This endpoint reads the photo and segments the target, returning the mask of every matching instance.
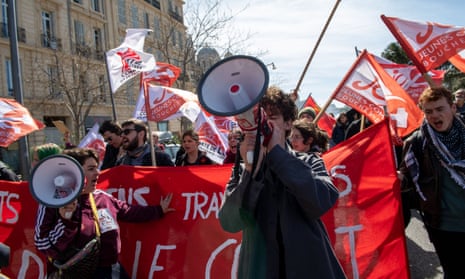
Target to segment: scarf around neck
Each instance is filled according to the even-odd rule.
[[[456,116],[453,120],[453,124],[450,130],[444,133],[435,131],[431,126],[424,121],[421,127],[421,131],[425,137],[427,142],[431,143],[430,146],[433,151],[435,157],[439,160],[441,164],[448,172],[453,180],[463,189],[465,189],[465,162],[464,158],[465,150],[465,125],[460,118]]]

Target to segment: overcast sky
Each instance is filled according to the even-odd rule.
[[[355,46],[360,50],[366,49],[371,53],[378,55],[395,39],[380,18],[381,14],[408,20],[423,21],[428,21],[459,26],[465,26],[465,0],[457,0],[439,1],[433,0],[342,0],[339,4],[300,86],[299,96],[301,100],[305,100],[310,92],[320,105],[324,105],[350,68],[356,58],[355,53]],[[336,0],[229,0],[224,2],[233,11],[237,11],[246,6],[245,10],[235,17],[234,24],[239,30],[247,30],[254,34],[249,44],[251,48],[259,50],[266,50],[267,54],[259,58],[266,64],[273,63],[277,66],[275,70],[270,69],[270,84],[276,84],[289,93],[297,84],[327,20],[336,3]]]

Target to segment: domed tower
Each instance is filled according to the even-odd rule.
[[[220,57],[217,51],[213,48],[207,46],[201,49],[200,49],[197,55],[197,60],[198,64],[200,67],[202,72],[206,72],[211,66],[220,60]]]

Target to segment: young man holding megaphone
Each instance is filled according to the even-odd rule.
[[[240,147],[241,157],[246,158],[248,152],[253,151],[257,155],[252,162],[245,160],[241,171],[233,173],[227,185],[222,206],[219,213],[219,220],[224,230],[233,233],[242,231],[242,241],[239,259],[238,278],[308,278],[346,278],[332,248],[325,227],[319,218],[334,206],[338,198],[338,191],[331,181],[322,159],[316,154],[297,153],[290,148],[286,140],[290,133],[293,121],[297,118],[297,108],[290,95],[284,93],[278,87],[269,87],[259,102],[259,109],[263,109],[268,129],[265,141],[258,146],[256,132],[246,132]]]

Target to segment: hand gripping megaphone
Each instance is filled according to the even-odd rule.
[[[236,55],[221,60],[212,66],[203,76],[198,86],[197,92],[199,101],[203,108],[213,115],[226,116],[234,116],[236,121],[241,129],[245,132],[253,132],[258,131],[263,133],[265,142],[267,135],[271,134],[266,124],[266,119],[262,108],[257,105],[268,88],[269,76],[267,68],[260,60],[250,56],[240,55]],[[248,153],[246,161],[251,162],[253,157],[253,151],[251,157]]]
[[[33,169],[29,183],[30,192],[35,199],[40,203],[48,207],[57,208],[62,207],[72,202],[80,195],[85,183],[85,179],[83,170],[79,162],[70,156],[62,154],[49,156],[40,161]]]

